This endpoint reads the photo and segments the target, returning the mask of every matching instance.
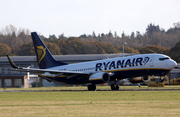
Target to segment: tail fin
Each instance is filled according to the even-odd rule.
[[[32,32],[31,35],[33,41],[36,54],[37,59],[39,66],[40,69],[44,69],[57,66],[66,65],[66,63],[60,62],[55,60],[53,56],[52,56],[50,52],[46,46],[36,32]]]

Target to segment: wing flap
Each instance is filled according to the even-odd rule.
[[[45,69],[41,69],[27,68],[23,68],[19,69],[16,70],[23,72],[28,72],[41,73],[39,72],[43,73],[48,72],[52,74],[62,74],[60,73],[67,74],[83,74],[81,75],[85,74],[83,75],[89,75],[90,73],[79,72],[71,71],[65,71],[57,70]]]

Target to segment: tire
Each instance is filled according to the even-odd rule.
[[[115,90],[116,88],[114,84],[112,85],[111,86],[111,90]]]
[[[91,85],[88,85],[87,89],[88,87],[88,91],[91,91]]]
[[[95,91],[96,89],[96,85],[92,84],[91,87],[92,87],[92,91]]]
[[[92,84],[93,85],[88,85],[88,90],[91,91],[95,91],[96,89],[96,85]]]
[[[115,90],[119,90],[119,85],[116,85]]]

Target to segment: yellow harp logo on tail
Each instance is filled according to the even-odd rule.
[[[40,63],[42,59],[43,59],[46,54],[46,48],[43,48],[43,46],[35,46],[37,47],[37,51],[38,61]]]

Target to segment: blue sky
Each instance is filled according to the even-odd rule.
[[[64,33],[65,36],[79,36],[82,34],[92,34],[93,30],[96,34],[101,33],[107,33],[111,30],[113,34],[115,30],[119,36],[123,31],[129,35],[133,32],[140,31],[140,33],[144,33],[146,28],[148,24],[153,23],[156,25],[158,25],[166,30],[173,26],[173,23],[180,22],[180,17],[179,13],[180,9],[180,0],[1,0],[0,15],[0,29],[10,24],[14,25],[17,28],[23,28],[28,29],[31,31],[36,31],[41,34],[47,37],[51,34],[55,34],[57,36]]]

